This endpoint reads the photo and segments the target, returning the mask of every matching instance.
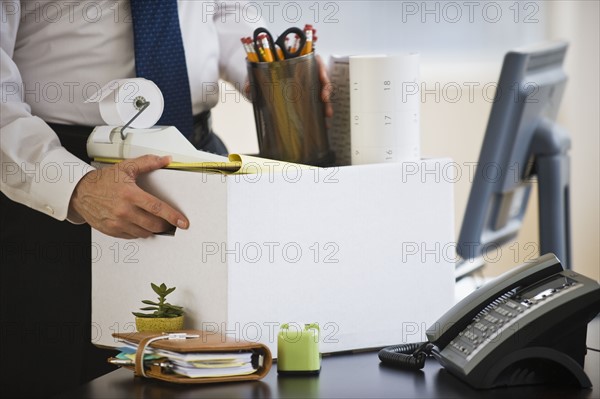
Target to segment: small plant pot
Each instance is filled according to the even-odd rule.
[[[184,316],[182,316],[171,318],[145,318],[136,316],[136,327],[138,332],[148,331],[157,332],[167,332],[181,330],[183,329],[184,320]]]

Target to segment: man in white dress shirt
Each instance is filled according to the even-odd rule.
[[[2,3],[2,103],[1,135],[3,171],[2,192],[12,199],[61,220],[83,221],[70,202],[82,177],[91,170],[87,162],[76,157],[63,148],[48,123],[91,127],[104,124],[97,104],[84,102],[100,87],[112,80],[135,77],[134,42],[128,2],[106,1],[82,2],[54,1],[9,1]],[[247,21],[256,19],[246,13],[231,11],[241,7],[238,1],[226,6],[198,1],[179,1],[179,15],[189,74],[193,113],[199,115],[216,105],[218,98],[213,89],[220,77],[238,86],[243,85],[246,77],[245,55],[239,37],[250,35],[258,24]],[[148,227],[141,220],[134,224],[126,218],[106,215],[108,220],[100,220],[93,226],[113,236],[137,237],[150,235],[165,224],[153,218]],[[184,229],[188,223],[184,216],[165,205],[158,217]],[[139,160],[145,170],[161,168],[167,160],[151,159]],[[123,225],[112,226],[109,220]]]
[[[136,172],[122,164],[98,171],[89,166],[84,144],[93,127],[103,124],[97,104],[83,102],[110,80],[136,77],[134,42],[129,1],[1,1],[1,105],[0,133],[2,174],[1,187],[1,223],[2,245],[0,274],[1,338],[2,378],[0,392],[14,396],[44,396],[59,392],[111,370],[104,364],[107,354],[91,346],[90,319],[90,225],[111,236],[131,239],[150,236],[173,225],[186,229],[189,223],[184,214],[135,186],[136,175],[164,167],[170,160],[150,155],[130,161]],[[226,149],[210,128],[210,110],[219,100],[213,88],[220,77],[242,88],[246,78],[245,55],[240,40],[262,24],[257,7],[244,7],[244,2],[179,1],[178,12],[189,78],[197,148],[223,153]],[[108,334],[112,331],[94,331],[94,334]]]

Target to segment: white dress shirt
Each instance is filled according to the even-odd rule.
[[[66,1],[2,1],[0,46],[1,66],[0,135],[2,172],[1,191],[10,198],[61,220],[66,219],[71,195],[80,178],[92,167],[69,153],[61,145],[56,135],[45,122],[90,126],[103,125],[97,103],[83,103],[110,80],[135,77],[134,43],[129,1]],[[245,54],[239,38],[251,35],[254,29],[262,23],[255,7],[244,7],[244,2],[179,0],[179,17],[186,57],[194,114],[210,109],[218,102],[218,81],[220,77],[241,88],[246,78]]]

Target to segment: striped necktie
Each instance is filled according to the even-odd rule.
[[[159,125],[172,125],[178,128],[185,137],[190,137],[193,130],[193,119],[190,89],[183,44],[179,21],[177,6],[177,0],[131,0],[131,8],[133,24],[135,59],[137,76],[151,80],[161,89],[165,102],[163,115],[158,122]]]

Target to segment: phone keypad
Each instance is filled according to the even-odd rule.
[[[465,357],[471,354],[491,336],[509,322],[516,317],[526,309],[522,304],[514,300],[510,296],[506,296],[494,302],[491,306],[474,318],[474,322],[468,326],[464,331],[462,331],[456,339],[450,342],[451,347]]]
[[[448,345],[462,356],[467,357],[474,352],[497,332],[508,325],[511,321],[534,308],[560,291],[569,288],[576,284],[565,284],[558,288],[546,291],[534,298],[523,298],[517,295],[513,292],[507,294],[493,302],[473,319],[473,322],[466,327],[452,342]]]

